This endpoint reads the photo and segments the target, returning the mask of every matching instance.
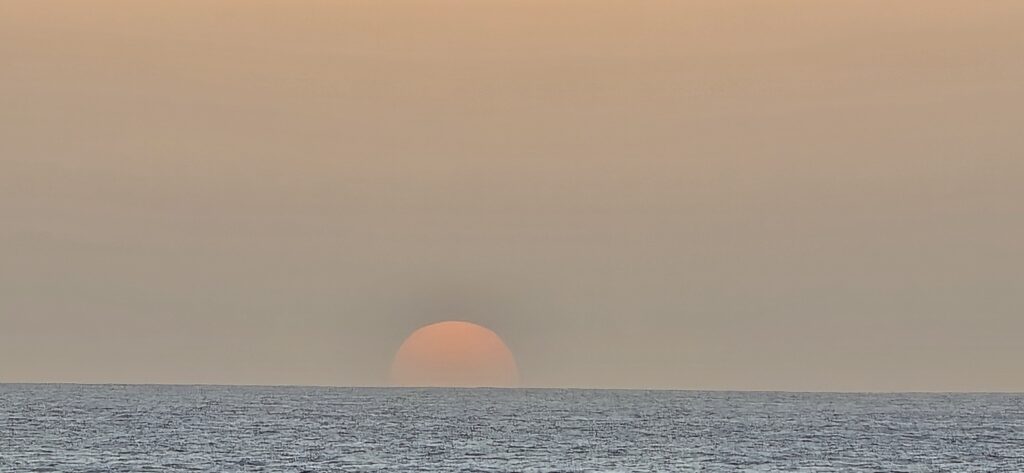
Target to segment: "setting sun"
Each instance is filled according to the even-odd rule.
[[[514,356],[507,346],[495,332],[476,324],[459,321],[446,321],[422,327],[410,335],[399,348],[391,368],[391,384],[398,386],[506,387],[516,386],[519,381],[519,372]]]

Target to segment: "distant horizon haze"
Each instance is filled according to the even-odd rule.
[[[25,382],[383,386],[403,341],[421,327],[444,320],[470,321],[494,331],[515,357],[522,386],[810,392],[1024,392],[1024,17],[1023,1],[793,1],[445,0],[428,1],[238,0],[5,0],[0,3],[0,383]]]

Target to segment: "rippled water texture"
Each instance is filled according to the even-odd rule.
[[[873,395],[562,390],[426,390],[271,387],[0,385],[0,471],[124,472],[171,471],[729,471],[1024,471],[1024,397],[1017,395]]]

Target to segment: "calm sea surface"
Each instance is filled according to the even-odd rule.
[[[1024,472],[1024,395],[875,395],[571,390],[474,390],[275,387],[0,385],[0,471],[121,472],[168,471],[242,472],[421,471],[797,471]]]

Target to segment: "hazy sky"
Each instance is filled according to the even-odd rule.
[[[0,0],[0,381],[133,382],[368,385],[385,383],[392,356],[404,337],[423,324],[446,319],[467,319],[495,329],[516,353],[526,385],[781,390],[1024,390],[1024,1],[819,1],[206,0],[104,1]]]

